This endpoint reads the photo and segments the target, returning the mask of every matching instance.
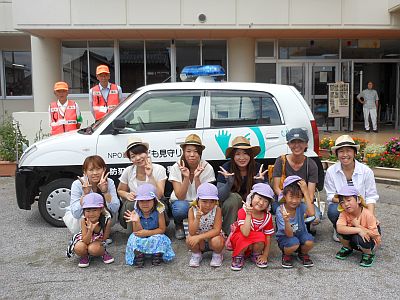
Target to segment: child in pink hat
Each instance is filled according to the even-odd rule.
[[[110,234],[111,228],[111,215],[104,210],[104,199],[99,193],[90,193],[82,198],[83,217],[81,220],[81,231],[74,235],[67,250],[67,256],[71,257],[74,253],[80,256],[80,260],[78,266],[82,268],[89,266],[90,260],[90,256],[101,256],[105,265],[114,262],[114,259],[106,250],[104,241],[106,241]]]
[[[313,267],[313,262],[309,255],[309,251],[314,247],[314,238],[307,230],[305,222],[305,216],[310,217],[315,215],[315,211],[314,206],[310,198],[306,182],[299,176],[293,175],[286,178],[283,184],[283,191],[278,200],[282,203],[276,213],[276,219],[277,231],[276,236],[279,248],[282,250],[282,267],[287,268],[293,268],[293,259],[292,254],[298,251],[298,256],[304,267]],[[304,197],[304,202],[301,201]]]
[[[188,214],[189,234],[186,238],[186,243],[192,254],[189,264],[192,267],[199,267],[202,257],[202,252],[209,250],[213,250],[210,266],[215,267],[219,267],[222,265],[223,257],[222,253],[225,241],[223,236],[222,227],[222,215],[220,207],[218,205],[218,191],[216,186],[210,183],[206,182],[200,185],[197,190],[197,199],[194,204],[189,210]]]
[[[244,265],[245,257],[251,255],[251,259],[259,268],[263,268],[267,267],[270,247],[270,242],[271,236],[274,232],[272,218],[270,211],[271,204],[274,197],[274,192],[268,184],[262,183],[256,183],[252,188],[246,199],[246,202],[238,212],[238,219],[234,226],[236,230],[232,230],[228,239],[233,249],[231,270],[240,271]]]

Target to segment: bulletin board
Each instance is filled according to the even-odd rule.
[[[328,117],[331,118],[340,117],[344,117],[349,118],[349,104],[350,100],[349,95],[349,83],[341,82],[331,83],[328,84],[329,88],[328,93]]]

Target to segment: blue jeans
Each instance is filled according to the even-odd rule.
[[[314,241],[314,238],[310,233],[306,232],[302,232],[295,235],[293,237],[281,236],[277,238],[278,245],[281,250],[291,247],[295,245],[303,245],[308,241]]]
[[[339,217],[339,211],[337,210],[338,204],[339,203],[331,203],[328,205],[328,209],[327,214],[329,219],[333,225],[333,226],[336,230],[336,223]]]
[[[190,207],[189,202],[185,200],[176,200],[171,203],[172,214],[174,219],[175,226],[176,225],[182,225],[184,219],[188,218],[188,211]]]

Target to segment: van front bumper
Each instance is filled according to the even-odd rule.
[[[20,209],[31,210],[31,205],[35,202],[35,198],[38,194],[38,189],[39,177],[37,173],[31,168],[27,167],[18,167],[16,171],[15,181],[16,195],[18,206]]]

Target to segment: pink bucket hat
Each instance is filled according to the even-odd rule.
[[[82,207],[83,209],[88,208],[103,208],[104,206],[104,200],[102,196],[100,194],[96,193],[90,193],[85,196],[84,195]]]
[[[218,201],[219,200],[218,195],[218,190],[216,186],[208,182],[205,182],[200,185],[197,190],[197,199],[216,200]]]

